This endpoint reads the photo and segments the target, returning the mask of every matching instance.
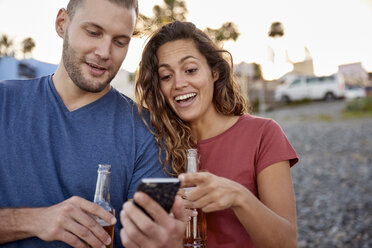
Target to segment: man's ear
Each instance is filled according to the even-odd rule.
[[[55,26],[57,34],[62,38],[64,38],[65,33],[67,28],[68,20],[69,22],[69,17],[66,10],[63,8],[61,9],[60,9],[57,15],[55,23]]]

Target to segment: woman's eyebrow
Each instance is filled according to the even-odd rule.
[[[189,56],[186,56],[180,59],[181,60],[177,63],[180,64],[181,64],[186,60],[190,58],[197,59],[197,58],[191,55],[187,55]],[[163,63],[164,64],[160,64],[159,67],[159,68],[161,67],[165,67],[169,68],[170,66],[169,64]]]

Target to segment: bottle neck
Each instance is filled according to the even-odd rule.
[[[110,201],[110,173],[108,172],[98,172],[98,176],[96,185],[96,189],[94,198],[94,202],[105,202],[109,203]]]
[[[112,206],[110,202],[110,180],[111,166],[107,164],[99,164],[98,170],[98,174],[95,193],[94,198],[94,202],[102,207],[107,211],[112,212],[114,211]]]
[[[197,162],[197,150],[195,149],[188,149],[187,154],[187,168],[186,172],[189,173],[197,172],[198,171]]]

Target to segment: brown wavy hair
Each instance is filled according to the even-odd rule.
[[[138,105],[138,109],[141,115],[144,108],[148,109],[150,113],[150,122],[154,129],[150,129],[154,135],[159,147],[159,160],[164,149],[165,157],[162,162],[165,168],[170,163],[172,170],[171,175],[177,175],[185,171],[185,167],[187,162],[187,149],[194,147],[197,142],[192,136],[189,124],[178,117],[167,103],[161,91],[160,84],[160,79],[158,73],[158,64],[157,51],[159,47],[168,42],[179,40],[192,40],[198,50],[206,59],[211,71],[217,71],[219,74],[219,78],[214,84],[214,88],[213,103],[217,111],[222,114],[232,116],[239,116],[248,112],[248,106],[247,101],[241,91],[239,85],[235,82],[233,74],[233,63],[231,54],[227,51],[219,48],[204,32],[197,28],[193,23],[176,21],[165,25],[153,33],[146,45],[143,52],[135,87],[136,98]]]

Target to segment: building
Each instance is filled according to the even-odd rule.
[[[307,47],[304,47],[305,56],[304,60],[296,62],[291,61],[289,58],[287,59],[293,66],[293,68],[292,73],[297,74],[314,75],[314,70],[313,59],[310,52]]]
[[[27,79],[39,77],[51,74],[55,72],[58,66],[59,65],[46,63],[36,60],[32,58],[19,60],[13,57],[4,56],[6,57],[0,57],[0,80],[17,79]],[[134,98],[134,74],[121,69],[111,83],[113,87],[124,94],[130,96],[128,97]]]
[[[339,73],[343,75],[346,84],[353,85],[369,86],[369,76],[368,72],[364,69],[360,61],[356,63],[353,63],[341,65],[339,65]]]
[[[0,80],[13,79],[26,79],[38,77],[50,74],[55,72],[57,68],[57,65],[41,62],[32,58],[19,60],[13,57],[4,56],[0,58]]]

